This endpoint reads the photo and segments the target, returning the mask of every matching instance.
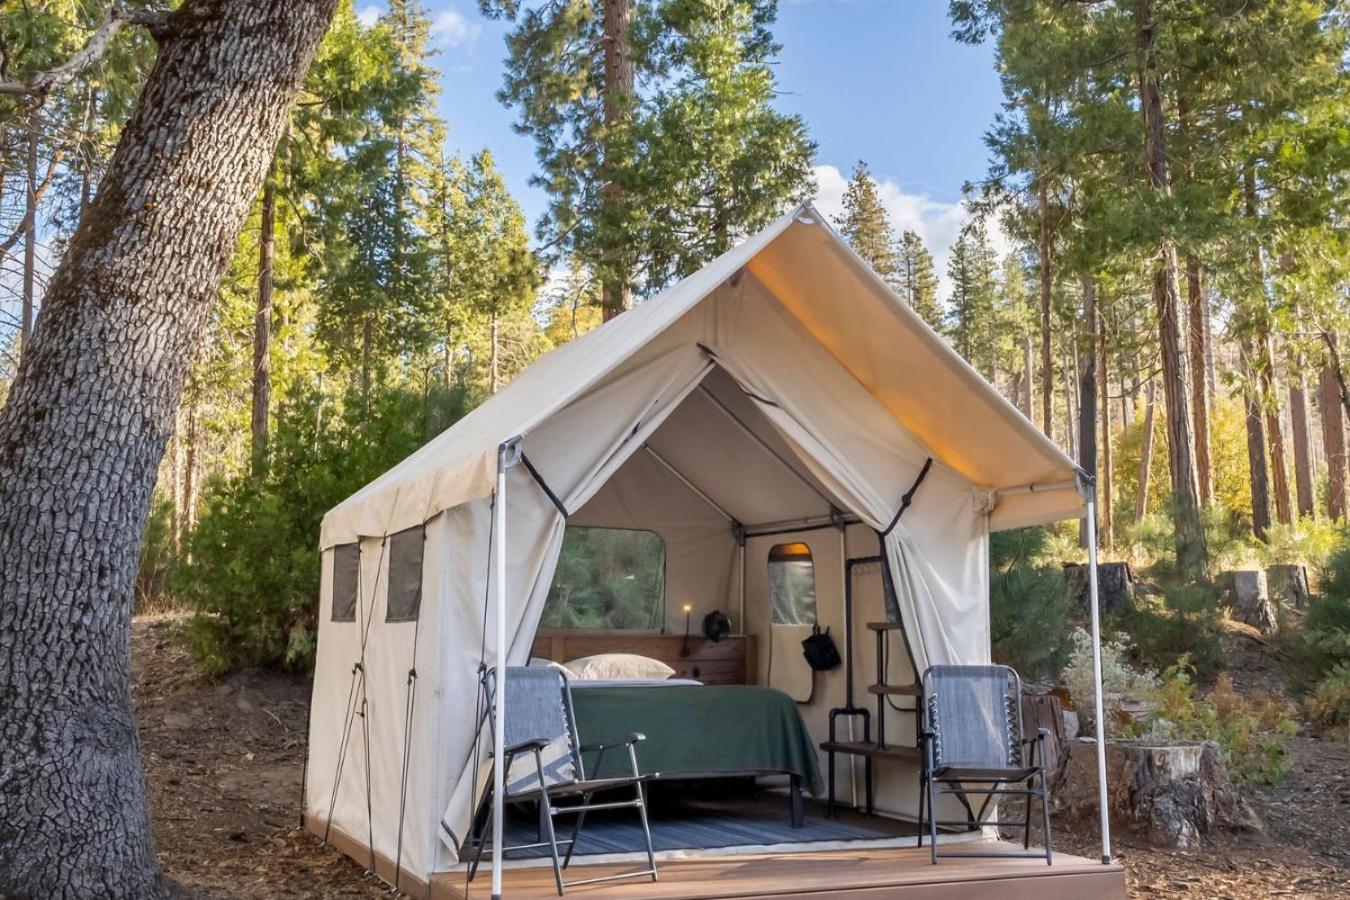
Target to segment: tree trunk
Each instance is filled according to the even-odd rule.
[[[1101,462],[1098,483],[1098,507],[1101,519],[1099,534],[1102,548],[1108,550],[1114,547],[1114,485],[1112,449],[1112,436],[1109,394],[1109,365],[1106,322],[1104,315],[1098,314],[1098,375],[1101,428]]]
[[[1291,424],[1293,460],[1296,486],[1297,512],[1300,517],[1315,515],[1315,497],[1307,398],[1305,380],[1300,361],[1295,361],[1294,368],[1289,377],[1289,404]]]
[[[631,274],[627,270],[627,251],[615,230],[614,222],[621,217],[625,200],[623,186],[617,181],[614,136],[622,131],[631,113],[635,89],[635,70],[631,45],[633,0],[603,0],[603,55],[605,140],[603,150],[602,176],[601,231],[605,235],[602,253],[602,317],[606,322],[632,306]]]
[[[1175,247],[1165,238],[1159,246],[1153,276],[1152,292],[1157,320],[1162,364],[1172,510],[1179,573],[1195,581],[1205,576],[1207,567],[1205,543],[1199,515],[1198,486],[1192,438],[1187,358],[1181,345]],[[1140,77],[1141,105],[1144,113],[1148,177],[1151,188],[1165,198],[1171,195],[1171,186],[1159,66],[1154,42],[1157,28],[1151,0],[1136,0],[1136,40],[1145,62]]]
[[[1241,341],[1240,352],[1241,367],[1246,375],[1244,390],[1245,419],[1251,495],[1253,532],[1259,540],[1264,540],[1271,523],[1268,478],[1263,416],[1258,385],[1253,381],[1250,370],[1252,350],[1250,337],[1244,336]]]
[[[1047,437],[1053,438],[1053,427],[1052,412],[1054,391],[1051,318],[1052,302],[1052,239],[1048,206],[1048,187],[1042,177],[1038,190],[1039,230],[1039,280],[1041,323],[1041,378],[1042,428]]]
[[[1138,488],[1135,512],[1135,524],[1138,525],[1146,516],[1151,472],[1152,450],[1154,441],[1156,405],[1155,398],[1155,382],[1150,378],[1146,391],[1146,405],[1143,422],[1138,478]]]
[[[1023,334],[1022,349],[1023,362],[1020,404],[1024,413],[1029,420],[1034,420],[1034,399],[1033,395],[1034,369],[1034,356],[1033,339],[1030,329],[1026,329]]]
[[[40,121],[35,111],[28,117],[28,138],[26,143],[25,186],[25,209],[23,225],[25,232],[22,277],[22,300],[20,330],[20,359],[24,354],[32,338],[35,304],[35,275],[37,234],[36,221],[38,198],[37,178],[38,140]]]
[[[1207,305],[1204,298],[1200,262],[1194,255],[1188,254],[1186,260],[1189,368],[1191,375],[1191,395],[1194,424],[1196,464],[1201,503],[1208,504],[1213,501],[1212,466],[1210,447],[1209,394],[1205,375],[1211,337]]]
[[[129,623],[140,540],[158,468],[186,375],[250,202],[257,192],[277,136],[335,6],[335,0],[199,0],[172,12],[154,31],[161,47],[99,190],[49,283],[40,319],[0,418],[0,621],[0,770],[9,789],[0,793],[0,896],[153,898],[166,893],[155,855],[130,694]]]
[[[1083,317],[1083,326],[1085,330],[1078,340],[1079,356],[1078,360],[1079,378],[1078,459],[1080,468],[1091,475],[1097,476],[1097,362],[1096,353],[1097,311],[1096,285],[1092,275],[1082,277]],[[1086,547],[1088,542],[1087,522],[1083,520],[1080,524],[1080,546]]]
[[[1344,520],[1349,518],[1350,494],[1347,489],[1350,478],[1350,463],[1347,459],[1346,419],[1340,393],[1339,380],[1334,368],[1335,358],[1328,360],[1320,372],[1319,389],[1319,402],[1322,424],[1324,454],[1328,465],[1328,510],[1331,520]],[[1333,346],[1335,342],[1333,337],[1328,343]]]
[[[490,316],[490,335],[491,339],[489,385],[490,394],[496,394],[499,388],[499,362],[500,358],[499,341],[499,317],[495,309]]]
[[[259,474],[266,469],[269,420],[270,390],[270,347],[272,327],[274,248],[276,200],[275,184],[276,162],[275,156],[265,181],[260,214],[258,281],[254,323],[251,417],[251,452],[254,471]]]

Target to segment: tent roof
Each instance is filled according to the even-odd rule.
[[[331,510],[324,518],[321,541],[324,548],[363,535],[384,535],[426,520],[438,512],[492,493],[498,444],[518,435],[526,435],[560,409],[610,377],[726,281],[748,270],[828,353],[936,458],[978,486],[989,491],[1052,484],[1051,490],[1005,496],[991,514],[991,528],[1005,528],[1080,516],[1083,502],[1071,485],[1077,466],[936,334],[858,257],[810,204],[797,208],[686,279],[613,320],[539,358],[496,394],[412,455]]]

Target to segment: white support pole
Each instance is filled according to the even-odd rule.
[[[1104,719],[1100,620],[1098,586],[1097,539],[1095,500],[1095,485],[1088,487],[1086,515],[1088,551],[1088,575],[1093,657],[1095,727],[1102,863],[1109,864],[1112,858],[1110,840],[1106,760],[1105,724]]]
[[[495,584],[494,594],[496,635],[495,642],[494,714],[493,755],[492,865],[491,892],[492,900],[499,900],[502,896],[502,861],[504,802],[504,705],[506,682],[506,581],[505,530],[506,473],[509,464],[508,455],[513,449],[510,441],[499,446],[496,489],[493,506],[495,544],[492,559],[492,578]]]

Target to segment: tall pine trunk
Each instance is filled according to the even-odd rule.
[[[1214,498],[1212,465],[1210,443],[1210,409],[1206,361],[1210,352],[1209,345],[1211,340],[1208,310],[1203,291],[1201,267],[1198,259],[1189,253],[1186,258],[1189,369],[1191,376],[1191,395],[1194,426],[1196,463],[1201,503],[1210,504]]]
[[[1263,414],[1259,386],[1251,376],[1252,343],[1250,337],[1243,335],[1240,345],[1240,363],[1246,376],[1244,390],[1244,404],[1252,514],[1253,532],[1258,539],[1264,540],[1271,523],[1269,489]]]
[[[1289,376],[1289,401],[1292,441],[1292,449],[1296,487],[1297,511],[1300,517],[1315,515],[1315,496],[1311,444],[1305,376],[1297,359]]]
[[[1152,281],[1152,293],[1158,327],[1163,377],[1172,511],[1178,567],[1183,576],[1196,580],[1205,577],[1207,567],[1205,543],[1199,515],[1198,486],[1192,437],[1187,359],[1181,342],[1175,246],[1165,238],[1158,247]],[[1145,129],[1148,179],[1150,187],[1162,197],[1170,197],[1171,190],[1166,128],[1162,103],[1161,76],[1155,45],[1156,29],[1152,0],[1137,0],[1135,12],[1136,40],[1144,62],[1139,81]]]
[[[1332,520],[1346,520],[1350,515],[1350,463],[1347,457],[1347,445],[1346,422],[1335,358],[1331,356],[1321,370],[1319,381],[1319,402],[1322,424],[1324,454],[1328,465],[1328,511]],[[1329,347],[1335,347],[1335,338],[1331,336],[1328,340]]]
[[[631,273],[627,271],[627,250],[616,226],[621,217],[625,199],[623,186],[618,182],[616,136],[622,132],[631,112],[635,88],[635,70],[631,44],[631,30],[633,19],[633,0],[603,0],[603,52],[605,144],[602,151],[601,228],[606,246],[602,248],[602,317],[606,322],[632,306]]]
[[[1049,437],[1053,437],[1053,406],[1054,384],[1052,342],[1052,238],[1048,207],[1049,194],[1045,179],[1040,178],[1038,190],[1039,231],[1039,286],[1041,322],[1041,416],[1043,432]]]
[[[1280,416],[1278,383],[1271,343],[1270,324],[1271,313],[1266,288],[1266,273],[1262,249],[1259,243],[1253,242],[1250,255],[1251,277],[1254,283],[1251,298],[1253,324],[1256,330],[1256,356],[1252,357],[1249,350],[1249,362],[1256,365],[1259,373],[1260,401],[1265,420],[1266,443],[1269,453],[1270,486],[1273,496],[1276,520],[1285,524],[1291,523],[1291,502],[1284,439]],[[1243,171],[1243,188],[1246,216],[1254,224],[1258,216],[1255,172],[1249,164]]]
[[[157,472],[186,375],[250,202],[258,189],[285,117],[337,0],[198,0],[178,9],[155,28],[159,54],[98,191],[49,283],[41,316],[0,419],[0,653],[0,774],[15,790],[0,791],[0,896],[152,898],[165,893],[155,854],[130,693],[129,625],[139,545]]]
[[[275,238],[276,193],[275,189],[276,161],[275,156],[265,181],[260,213],[258,280],[253,333],[253,361],[251,401],[251,454],[255,472],[262,472],[266,468],[270,398],[270,349],[272,326]]]
[[[1095,476],[1099,474],[1097,468],[1097,370],[1096,339],[1098,312],[1095,280],[1091,275],[1082,277],[1083,326],[1084,332],[1078,340],[1079,354],[1078,364],[1079,380],[1078,462],[1081,469]],[[1080,546],[1086,547],[1088,543],[1087,524],[1084,520],[1080,525]]]
[[[1146,515],[1151,475],[1153,448],[1155,431],[1156,399],[1154,379],[1150,378],[1146,390],[1146,401],[1142,429],[1135,512],[1134,520],[1136,525],[1140,524]]]

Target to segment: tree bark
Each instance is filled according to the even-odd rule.
[[[335,6],[335,0],[200,0],[182,7],[154,29],[160,51],[98,192],[47,287],[43,312],[0,418],[0,666],[0,770],[9,789],[0,793],[0,896],[155,898],[166,892],[155,857],[130,695],[129,622],[139,546],[155,479],[184,381],[250,201],[256,194],[280,129]]]
[[[623,186],[618,182],[616,136],[621,133],[630,115],[635,89],[635,70],[631,44],[633,0],[603,0],[603,51],[605,140],[603,150],[602,177],[601,230],[606,244],[602,251],[602,317],[606,322],[632,306],[631,274],[627,270],[626,249],[618,239],[616,220],[621,218],[625,200]]]
[[[1268,478],[1263,415],[1258,384],[1254,383],[1250,373],[1252,350],[1250,337],[1243,335],[1240,345],[1240,359],[1247,383],[1244,387],[1244,403],[1252,513],[1253,534],[1260,540],[1265,540],[1271,522]]]
[[[1150,378],[1146,390],[1146,405],[1142,427],[1141,444],[1135,514],[1135,524],[1138,525],[1146,515],[1152,462],[1152,450],[1154,441],[1156,404],[1155,397],[1155,382]]]
[[[1195,580],[1205,577],[1207,567],[1205,543],[1199,515],[1198,486],[1192,437],[1187,359],[1181,344],[1175,248],[1169,240],[1163,238],[1158,249],[1153,277],[1152,292],[1158,326],[1162,363],[1172,511],[1178,567],[1182,576]],[[1144,60],[1139,82],[1145,128],[1147,167],[1150,187],[1163,197],[1170,197],[1171,189],[1166,129],[1162,104],[1161,75],[1155,47],[1156,29],[1152,0],[1137,0],[1135,14],[1136,42]]]
[[[275,244],[276,193],[275,189],[276,161],[275,157],[265,180],[260,213],[258,284],[254,319],[251,412],[251,454],[254,471],[260,473],[266,469],[269,422],[270,390],[270,349],[272,326]]]
[[[1039,231],[1039,282],[1041,325],[1041,415],[1043,432],[1053,439],[1053,399],[1054,391],[1051,312],[1052,308],[1052,237],[1048,210],[1049,194],[1047,185],[1042,177],[1038,189]]]
[[[1350,462],[1347,457],[1346,419],[1342,402],[1338,375],[1334,368],[1336,363],[1334,357],[1328,360],[1321,370],[1319,382],[1319,403],[1321,415],[1324,453],[1328,467],[1328,510],[1331,520],[1344,520],[1349,517],[1350,497],[1348,486],[1350,479]],[[1334,335],[1328,341],[1329,346],[1335,347]]]
[[[1289,375],[1289,404],[1291,424],[1293,458],[1296,488],[1297,512],[1300,517],[1315,515],[1315,497],[1307,396],[1304,376],[1300,362],[1295,361],[1295,370]]]
[[[1083,319],[1084,332],[1078,340],[1079,353],[1078,448],[1079,467],[1084,471],[1097,476],[1097,370],[1096,339],[1098,315],[1097,310],[1096,283],[1091,275],[1082,277]],[[1086,547],[1088,542],[1087,522],[1083,520],[1080,524],[1080,546]]]
[[[1101,519],[1099,534],[1102,548],[1108,550],[1114,547],[1114,486],[1111,421],[1109,395],[1109,362],[1105,315],[1098,313],[1098,375],[1101,428],[1101,462],[1098,483],[1099,508]]]
[[[1208,504],[1213,501],[1212,466],[1210,446],[1210,415],[1209,394],[1205,372],[1211,338],[1207,305],[1204,298],[1200,262],[1194,255],[1188,254],[1186,260],[1189,368],[1191,375],[1192,412],[1194,421],[1196,463],[1201,503]]]

